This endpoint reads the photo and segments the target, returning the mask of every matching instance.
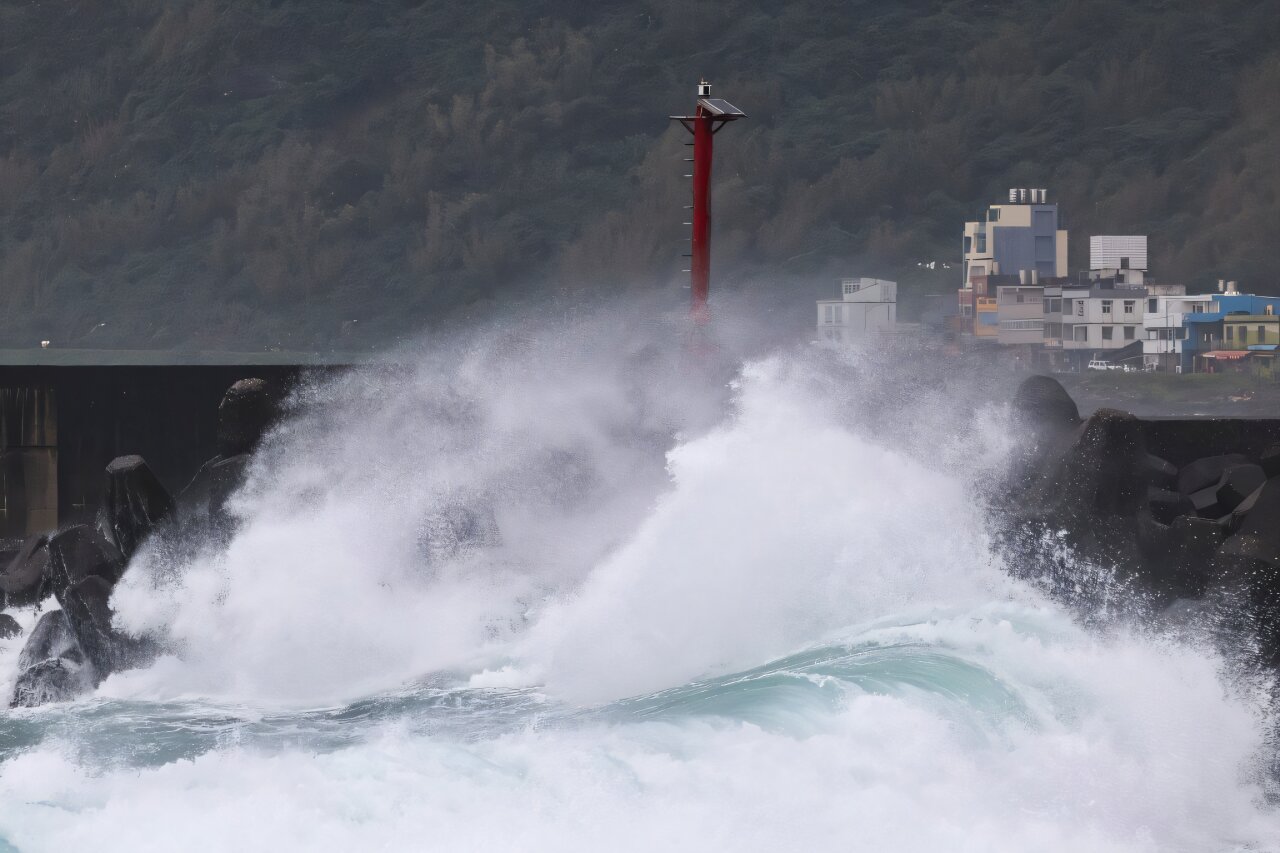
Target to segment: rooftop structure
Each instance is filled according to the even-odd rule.
[[[817,305],[817,319],[819,339],[835,343],[851,343],[882,333],[891,333],[897,329],[896,303],[897,299],[897,282],[862,277],[842,279],[839,284],[841,298],[834,300],[818,300]]]
[[[1143,235],[1118,236],[1114,235],[1096,235],[1090,237],[1090,270],[1126,270],[1130,269],[1148,271],[1147,237]]]

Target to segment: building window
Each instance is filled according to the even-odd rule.
[[[1248,330],[1246,326],[1241,326],[1239,329],[1238,339],[1240,346],[1246,346],[1248,342]]]
[[[1148,301],[1147,313],[1158,313],[1158,299],[1154,298],[1150,298]]]
[[[966,256],[972,251],[972,240],[971,236],[965,235],[963,243],[963,251]]]
[[[1072,327],[1073,329],[1073,341],[1080,342],[1087,342],[1087,337],[1088,327],[1083,325],[1077,325]]]
[[[1204,313],[1204,306],[1198,303],[1193,305],[1192,309],[1192,313]]]
[[[976,253],[986,253],[986,235],[983,233],[979,233],[976,238]]]
[[[1084,317],[1084,300],[1076,300],[1076,315],[1080,317]]]
[[[1125,340],[1135,340],[1135,327],[1131,326],[1125,326],[1124,329],[1124,334],[1123,336]]]
[[[1234,327],[1227,325],[1225,331],[1225,339],[1229,341],[1234,341]]]
[[[1052,312],[1050,299],[1045,298],[1042,302],[1042,311],[1047,314]]]
[[[1265,326],[1259,325],[1257,328],[1257,334],[1259,343],[1265,343],[1266,338],[1265,333]]]
[[[823,320],[825,324],[832,324],[832,306],[824,306],[823,313]]]
[[[1112,300],[1101,300],[1101,310],[1104,315],[1110,315],[1112,312]]]
[[[1000,207],[990,207],[988,214],[988,221],[992,222],[999,221],[1000,215]]]
[[[1131,314],[1135,312],[1136,308],[1136,300],[1125,300],[1123,304],[1125,314]]]
[[[1102,339],[1105,341],[1113,339],[1114,327],[1105,325],[1102,328]]]

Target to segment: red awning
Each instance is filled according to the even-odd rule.
[[[1210,358],[1222,360],[1238,360],[1246,357],[1250,355],[1250,351],[1211,351],[1202,354],[1204,358]]]

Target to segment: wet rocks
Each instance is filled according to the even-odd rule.
[[[27,606],[38,602],[50,593],[46,579],[48,567],[48,535],[39,534],[24,541],[20,550],[0,575],[0,590],[7,606]]]
[[[248,453],[224,458],[219,457],[205,463],[179,495],[178,500],[184,523],[220,523],[226,521],[226,502],[244,481],[251,457]]]
[[[100,577],[111,586],[120,579],[125,567],[125,560],[118,550],[95,529],[86,525],[73,525],[53,535],[48,542],[49,563],[46,575],[53,593],[60,601],[64,591],[70,586],[92,576]]]
[[[251,378],[238,381],[229,388],[219,406],[218,415],[217,443],[219,455],[224,458],[251,452],[275,416],[275,399],[267,383],[263,379]]]
[[[229,388],[219,406],[217,440],[219,455],[205,463],[178,496],[177,503],[185,524],[208,528],[222,528],[230,521],[225,510],[228,499],[244,482],[254,449],[278,412],[275,393],[263,379],[250,378],[238,381]]]
[[[1124,412],[1103,409],[1069,430],[1070,410],[1050,377],[1035,377],[1026,382],[1013,401],[1021,422],[1032,431],[1025,444],[1036,450],[1012,475],[996,502],[1003,515],[1001,538],[1017,563],[1058,582],[1062,572],[1044,543],[1066,543],[1077,556],[1100,566],[1112,566],[1132,587],[1159,607],[1178,601],[1232,600],[1245,610],[1234,616],[1258,635],[1259,659],[1280,666],[1280,444],[1258,453],[1258,442],[1218,442],[1213,453],[1175,465],[1147,451],[1144,422]],[[1234,428],[1207,429],[1204,422],[1189,422],[1184,435],[1165,422],[1151,426],[1181,453],[1194,452],[1197,435],[1246,433]]]
[[[92,690],[96,685],[91,665],[65,657],[43,660],[21,671],[15,683],[14,694],[10,702],[10,707],[34,707],[54,702],[69,701]]]
[[[1033,376],[1024,381],[1020,386],[1013,401],[1013,408],[1023,422],[1035,430],[1068,430],[1077,426],[1081,421],[1077,405],[1065,389],[1055,380],[1046,376]]]
[[[1183,494],[1190,495],[1217,484],[1227,470],[1234,466],[1247,463],[1248,459],[1242,454],[1235,453],[1205,457],[1194,461],[1180,469],[1178,475],[1178,488]]]
[[[92,689],[111,673],[148,662],[156,652],[150,643],[115,630],[110,602],[113,589],[144,542],[153,537],[162,553],[178,550],[226,521],[225,502],[244,480],[253,450],[275,414],[274,397],[263,380],[249,379],[235,383],[223,398],[218,415],[217,444],[220,455],[204,465],[176,502],[141,456],[120,456],[107,465],[104,497],[93,526],[78,524],[26,540],[0,573],[0,590],[7,604],[33,605],[52,595],[62,609],[45,613],[27,638],[20,657],[11,706],[27,707],[70,699]],[[450,516],[442,528],[455,543],[469,542],[485,524],[480,520]],[[0,636],[19,627],[10,616],[0,614]]]
[[[1219,508],[1228,512],[1236,510],[1245,500],[1263,487],[1268,479],[1260,466],[1246,463],[1227,469],[1222,476],[1216,490],[1216,496]]]
[[[141,456],[130,455],[116,458],[106,467],[106,482],[103,499],[98,515],[97,524],[104,537],[127,559],[133,555],[139,545],[157,526],[172,517],[175,502]]]
[[[9,707],[33,707],[51,702],[70,700],[92,689],[97,684],[97,675],[87,661],[74,636],[63,611],[58,610],[45,613],[32,630],[18,660],[18,675]]]
[[[1153,487],[1148,488],[1147,502],[1153,516],[1158,521],[1164,524],[1170,524],[1178,517],[1194,512],[1195,508],[1190,498],[1177,491]]]
[[[0,613],[0,639],[9,639],[17,636],[21,634],[21,627],[15,618],[10,615],[5,613]]]

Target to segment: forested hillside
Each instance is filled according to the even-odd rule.
[[[1091,233],[1149,233],[1157,277],[1202,287],[1222,276],[1264,292],[1280,292],[1280,11],[1275,2],[1028,0],[1019,3],[796,0],[763,3],[660,0],[633,2],[338,0],[12,0],[0,8],[0,345],[206,347],[363,347],[511,296],[667,287],[679,299],[684,136],[665,116],[688,109],[700,74],[751,116],[718,137],[715,197],[717,270],[751,286],[790,286],[842,273],[898,276],[908,291],[957,287],[958,270],[918,272],[917,261],[957,259],[960,224],[1013,185],[1047,187],[1061,203],[1079,264]]]

